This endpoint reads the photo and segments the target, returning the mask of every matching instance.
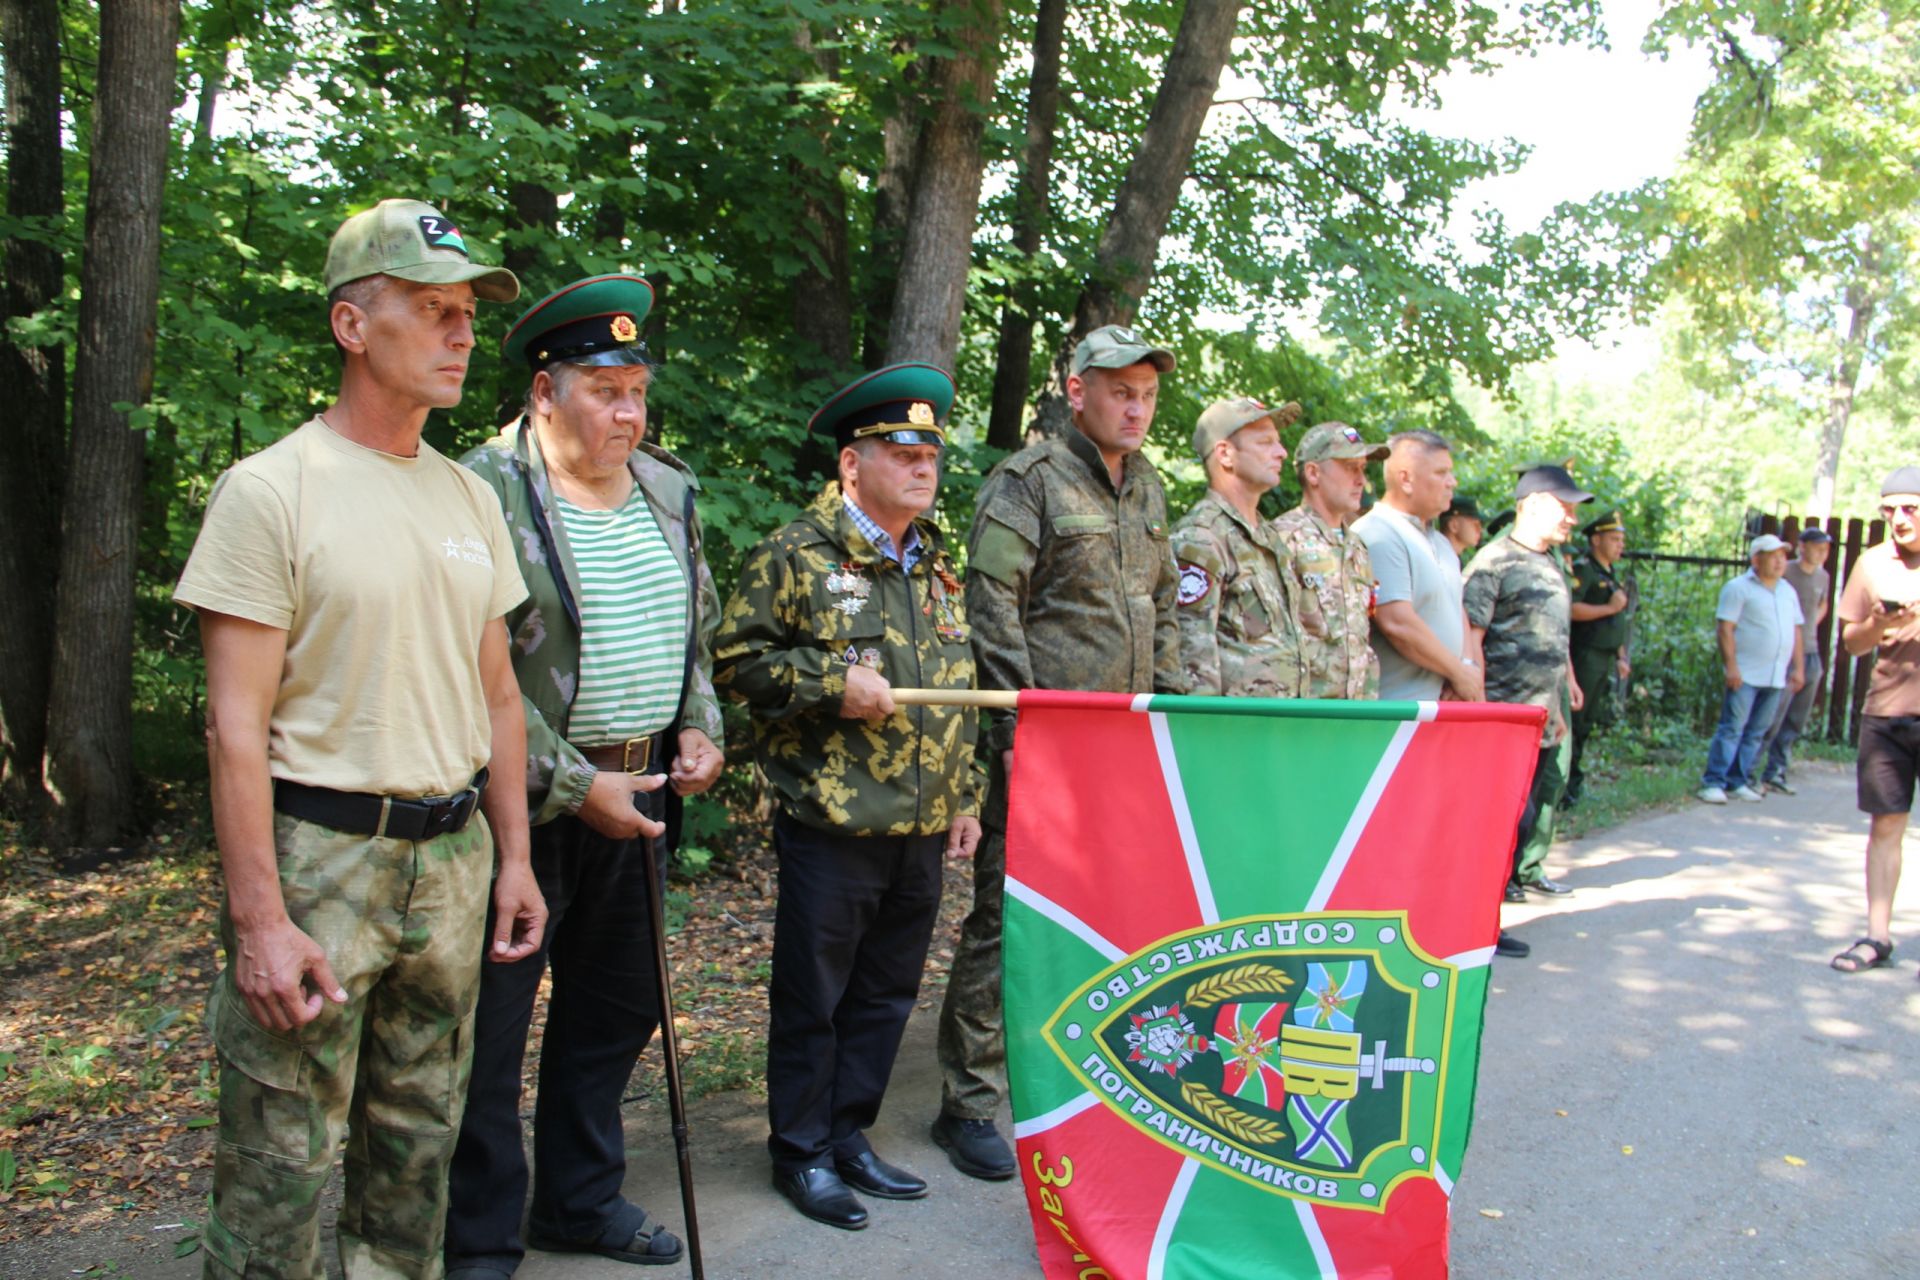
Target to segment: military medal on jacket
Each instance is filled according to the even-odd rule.
[[[852,616],[865,607],[871,594],[873,584],[861,571],[857,565],[848,562],[827,576],[826,585],[829,592],[837,597],[832,603],[833,607],[848,616]]]

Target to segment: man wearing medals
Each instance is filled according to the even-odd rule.
[[[780,876],[771,980],[767,1086],[773,1183],[805,1216],[842,1229],[862,1229],[869,1214],[856,1192],[885,1200],[924,1196],[926,1181],[879,1158],[863,1133],[876,1120],[900,1039],[916,996],[942,889],[942,856],[971,857],[980,839],[973,767],[976,715],[963,707],[895,704],[893,687],[970,690],[975,674],[961,592],[935,525],[922,517],[935,501],[953,380],[926,364],[901,364],[867,374],[831,397],[809,424],[838,442],[838,475],[805,512],[760,543],[746,559],[715,640],[715,684],[751,710],[755,754],[778,799],[773,835]]]

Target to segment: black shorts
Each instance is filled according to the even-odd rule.
[[[1863,715],[1861,723],[1857,761],[1857,802],[1859,810],[1872,815],[1906,813],[1912,810],[1917,772],[1920,768],[1920,716],[1883,716]]]

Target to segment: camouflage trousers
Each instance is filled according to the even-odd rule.
[[[318,943],[350,998],[293,1032],[275,1033],[254,1021],[234,983],[230,959],[237,954],[232,922],[223,915],[222,935],[230,960],[211,993],[210,1015],[220,1074],[220,1113],[211,1210],[204,1235],[205,1280],[316,1280],[326,1275],[319,1244],[319,1199],[345,1135],[345,1194],[337,1229],[340,1262],[348,1280],[400,1277],[434,1280],[441,1275],[448,1165],[459,1128],[471,1053],[471,1028],[492,870],[491,838],[478,814],[463,831],[421,842],[367,838],[276,814],[275,841],[283,893],[290,919]]]
[[[993,1119],[1006,1090],[1004,1026],[1002,1000],[1002,932],[1006,849],[1006,779],[999,752],[992,752],[982,838],[973,860],[973,902],[960,934],[938,1025],[937,1056],[942,1075],[942,1113],[961,1119]]]

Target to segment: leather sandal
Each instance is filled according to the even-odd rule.
[[[559,1239],[537,1229],[530,1228],[527,1242],[530,1247],[547,1252],[593,1254],[625,1263],[647,1265],[664,1265],[678,1262],[685,1252],[680,1240],[649,1215],[632,1205],[622,1205],[613,1222],[593,1241],[579,1241]],[[639,1215],[637,1224],[632,1220],[635,1214]]]
[[[1854,973],[1885,966],[1890,964],[1894,946],[1891,940],[1882,941],[1863,936],[1835,955],[1830,962],[1830,967],[1842,973]],[[1858,953],[1863,946],[1872,953],[1872,959],[1864,959]]]

